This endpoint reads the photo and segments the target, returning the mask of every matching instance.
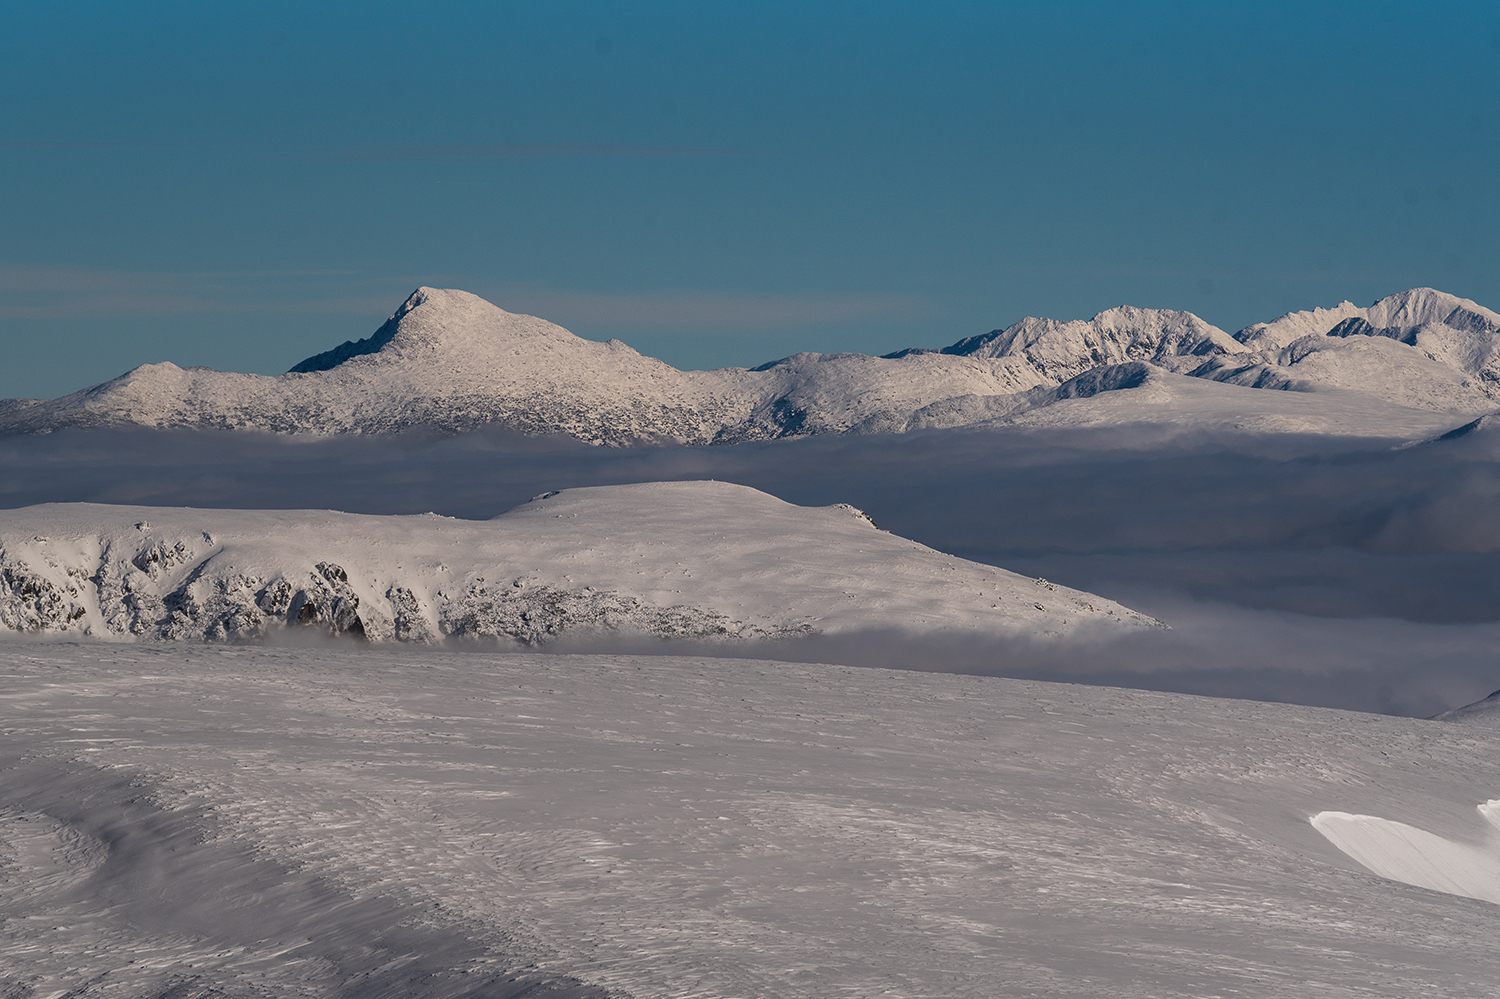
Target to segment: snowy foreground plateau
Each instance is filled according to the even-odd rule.
[[[106,383],[57,399],[0,401],[0,434],[37,433],[69,428],[136,426],[329,434],[386,432],[423,427],[458,433],[489,425],[531,435],[562,434],[594,444],[720,444],[824,434],[885,433],[979,425],[1080,426],[1155,423],[1288,433],[1417,436],[1500,410],[1500,313],[1433,289],[1412,289],[1361,308],[1351,304],[1290,314],[1230,335],[1191,313],[1124,306],[1075,322],[1033,318],[938,349],[911,348],[882,356],[801,353],[748,370],[681,371],[615,340],[595,343],[539,318],[509,313],[467,292],[421,288],[373,336],[314,355],[277,377],[148,363]]]
[[[487,640],[535,646],[557,639],[617,636],[740,643],[891,628],[913,637],[932,633],[1037,639],[1128,632],[1162,625],[1106,599],[950,556],[884,532],[852,506],[804,509],[744,486],[713,482],[661,482],[565,490],[546,494],[490,521],[474,522],[433,515],[375,516],[328,512],[203,510],[56,504],[0,512],[0,630],[72,634],[110,639],[262,640],[293,630],[379,641]]]
[[[1500,722],[1489,712],[1450,722],[1029,681],[708,658],[496,654],[390,648],[295,650],[243,646],[0,644],[0,993],[8,997],[491,997],[1166,996],[1493,997],[1500,878],[1486,800],[1500,787]]]

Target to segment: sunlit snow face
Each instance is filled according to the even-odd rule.
[[[1489,825],[1484,845],[1454,841],[1401,822],[1371,816],[1332,811],[1321,812],[1311,818],[1311,824],[1339,849],[1381,877],[1422,888],[1500,904],[1500,840],[1495,836],[1500,827],[1500,799],[1493,799],[1477,806],[1478,812]]]

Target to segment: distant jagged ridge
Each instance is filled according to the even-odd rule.
[[[1334,388],[1359,391],[1414,409],[1479,414],[1500,410],[1500,315],[1471,301],[1424,287],[1383,298],[1365,309],[1346,301],[1334,308],[1291,313],[1270,323],[1252,325],[1234,336],[1246,350],[1212,357],[1190,375],[1253,387],[1311,390]]]
[[[1154,379],[1186,376],[1247,387],[1302,391],[1349,390],[1412,409],[1474,415],[1500,410],[1500,316],[1472,302],[1429,289],[1405,291],[1362,309],[1346,302],[1333,309],[1293,313],[1230,335],[1190,313],[1123,306],[1075,322],[1033,318],[938,349],[913,348],[881,356],[799,353],[749,370],[681,371],[616,341],[590,342],[539,318],[506,312],[465,291],[420,288],[371,336],[310,357],[276,378],[150,363],[106,383],[57,399],[0,401],[0,434],[37,433],[67,428],[136,425],[324,434],[379,433],[424,426],[455,433],[494,424],[527,434],[565,434],[593,444],[727,443],[831,433],[894,432],[1012,420],[1063,401],[1136,388]]]

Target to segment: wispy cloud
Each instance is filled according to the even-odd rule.
[[[88,141],[0,141],[0,150],[59,150],[82,149],[144,148],[153,148],[150,144]]]
[[[552,157],[730,157],[748,155],[745,151],[708,147],[658,146],[574,143],[528,144],[498,143],[472,143],[468,144],[419,144],[347,146],[300,150],[297,154],[320,159],[363,162]]]
[[[197,314],[259,313],[388,314],[401,294],[396,283],[362,294],[318,295],[318,287],[297,286],[297,279],[322,279],[353,276],[353,271],[324,269],[200,272],[142,272],[105,269],[0,266],[0,320],[51,320],[96,319]],[[298,294],[285,294],[289,287]]]
[[[578,291],[544,290],[524,287],[493,290],[488,297],[506,310],[532,313],[560,323],[635,329],[661,329],[739,332],[777,329],[810,324],[846,322],[879,316],[907,314],[916,311],[918,303],[910,297],[878,294],[793,295],[680,291],[642,294],[609,294]]]
[[[390,162],[554,157],[677,158],[734,157],[754,155],[751,151],[716,147],[586,143],[424,143],[317,146],[245,144],[212,144],[68,141],[0,141],[0,151],[55,151],[175,149],[180,151],[217,152],[264,157],[333,162]]]
[[[884,294],[796,295],[681,291],[623,294],[544,288],[531,285],[486,286],[483,282],[425,277],[370,277],[339,269],[160,272],[81,268],[0,266],[0,320],[69,320],[200,314],[337,314],[384,318],[416,285],[439,283],[471,289],[508,311],[533,314],[591,335],[595,329],[605,333],[652,330],[741,333],[913,313],[921,304],[908,297]]]

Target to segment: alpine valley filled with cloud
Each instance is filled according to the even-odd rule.
[[[1285,315],[1230,334],[1189,313],[1122,306],[1076,322],[1026,318],[993,332],[883,355],[801,353],[752,368],[689,371],[457,291],[421,287],[370,337],[331,347],[276,377],[154,363],[62,398],[0,401],[0,996],[900,996],[1493,995],[1500,880],[1500,672],[1500,314],[1427,287]]]

